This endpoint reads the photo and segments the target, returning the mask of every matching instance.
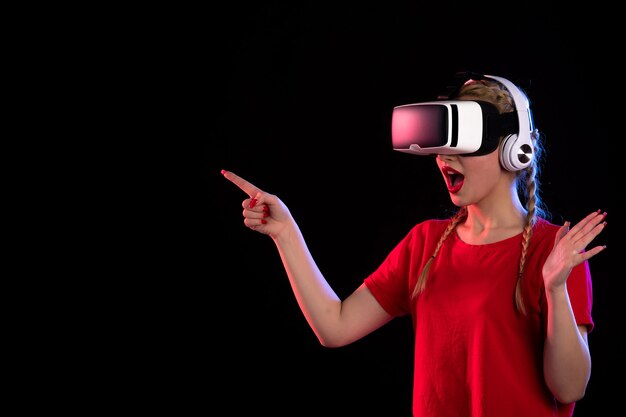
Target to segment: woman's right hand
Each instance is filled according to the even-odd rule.
[[[249,228],[256,231],[270,236],[275,239],[293,220],[289,210],[277,196],[263,191],[248,181],[229,171],[223,170],[221,172],[225,178],[232,182],[248,195],[249,198],[245,199],[242,204],[243,210],[244,224]]]

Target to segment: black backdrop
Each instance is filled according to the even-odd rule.
[[[246,229],[242,224],[241,203],[246,195],[220,175],[220,169],[229,169],[283,199],[297,219],[320,268],[341,298],[347,296],[382,260],[413,224],[428,218],[447,216],[452,206],[433,160],[394,152],[390,147],[390,111],[396,105],[436,98],[457,70],[468,69],[505,77],[520,84],[529,94],[537,127],[545,133],[547,149],[542,179],[543,196],[557,223],[578,220],[594,209],[607,210],[609,226],[596,243],[608,244],[608,250],[593,259],[595,331],[589,336],[594,368],[586,397],[577,405],[577,417],[598,415],[598,408],[618,402],[615,382],[624,349],[621,307],[623,285],[613,272],[624,245],[610,232],[620,223],[609,168],[614,152],[605,146],[614,128],[605,120],[606,105],[616,87],[606,75],[615,57],[600,52],[602,45],[611,45],[610,30],[590,31],[591,22],[601,23],[611,11],[563,10],[545,3],[504,10],[485,4],[456,6],[418,2],[365,6],[298,4],[291,2],[221,6],[221,10],[180,12],[159,39],[153,99],[165,106],[163,116],[149,121],[168,136],[154,181],[158,194],[158,228],[149,228],[151,253],[143,266],[160,279],[148,279],[151,297],[143,297],[141,347],[130,357],[142,364],[138,376],[152,388],[145,400],[160,408],[228,409],[227,414],[320,415],[411,416],[412,338],[409,319],[399,319],[350,346],[334,350],[321,347],[300,312],[271,239]]]

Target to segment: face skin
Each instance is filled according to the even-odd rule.
[[[444,180],[452,201],[457,207],[468,206],[468,219],[460,228],[475,228],[475,232],[494,227],[512,227],[516,230],[523,226],[525,211],[519,199],[515,185],[515,173],[508,171],[502,167],[499,161],[499,149],[489,154],[478,156],[444,155],[437,155],[436,161]]]
[[[503,178],[504,173],[500,165],[498,158],[498,152],[496,151],[489,154],[480,156],[438,155],[436,161],[444,179],[453,203],[458,206],[463,206],[480,203],[486,199],[488,200],[503,187],[505,178]]]

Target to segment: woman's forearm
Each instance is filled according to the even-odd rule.
[[[548,310],[546,343],[544,349],[544,375],[546,382],[556,399],[563,403],[568,403],[579,400],[584,396],[591,372],[591,362],[587,339],[586,329],[579,330],[577,326],[565,285],[546,292]]]

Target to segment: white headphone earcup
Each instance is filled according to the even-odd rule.
[[[518,135],[513,134],[505,137],[501,145],[500,158],[501,165],[506,169],[510,171],[516,171],[524,169],[531,164],[533,156],[533,149],[531,144],[518,140]]]

